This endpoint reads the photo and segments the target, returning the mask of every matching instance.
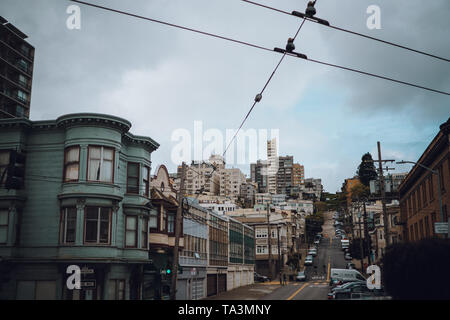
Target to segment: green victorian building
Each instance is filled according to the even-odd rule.
[[[55,120],[43,121],[31,121],[24,118],[0,119],[0,299],[142,299],[144,271],[149,262],[149,235],[150,199],[150,181],[151,155],[160,145],[149,137],[135,136],[129,132],[132,123],[112,115],[81,113],[61,116]],[[73,268],[79,270],[79,288],[71,289],[68,283],[72,283]]]

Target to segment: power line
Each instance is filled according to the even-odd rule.
[[[170,23],[163,21],[142,16],[123,11],[110,8],[81,1],[77,0],[70,0],[70,1],[101,9],[121,14],[141,19],[161,24],[197,33],[229,41],[248,46],[257,48],[262,50],[273,51],[270,49],[243,41],[238,40],[199,30]]]
[[[242,41],[224,37],[220,36],[214,34],[192,29],[153,19],[143,17],[113,9],[108,8],[76,0],[69,0],[71,1],[80,3],[106,10],[126,14],[124,15],[135,16],[147,20],[168,25],[186,30],[197,32],[206,35],[246,45],[263,50],[268,51],[279,52],[274,50],[257,45]],[[366,72],[337,65],[307,58],[303,58],[304,60],[322,64],[350,71],[357,72],[370,76],[379,78],[383,79],[418,88],[429,91],[446,95],[450,95],[450,93],[429,88],[422,86],[417,85],[407,82]],[[288,53],[282,53],[284,54],[296,57],[298,57],[297,55]],[[308,18],[305,19],[308,20]]]
[[[355,35],[386,44],[410,51],[427,56],[448,62],[450,62],[450,59],[445,58],[432,54],[422,51],[418,50],[388,41],[377,38],[360,33],[342,28],[330,25],[320,23],[315,20],[310,18],[306,18],[306,20],[337,30]],[[294,16],[292,12],[282,10],[272,7],[255,2],[247,0],[240,0],[247,3],[265,8],[271,10],[282,13],[287,15]]]

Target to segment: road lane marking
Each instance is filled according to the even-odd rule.
[[[304,284],[304,285],[294,292],[291,296],[287,298],[287,300],[291,300],[303,289],[309,284],[307,283]]]
[[[330,260],[330,256],[329,259],[328,265],[327,278],[327,283],[330,279],[330,265],[331,267]]]

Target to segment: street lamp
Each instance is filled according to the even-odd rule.
[[[444,217],[443,213],[442,200],[441,188],[440,175],[438,170],[434,170],[419,163],[418,163],[411,161],[405,161],[403,160],[395,163],[400,164],[404,164],[408,163],[417,165],[437,175],[438,187],[438,192],[439,190],[438,197],[439,202],[440,218],[441,222],[444,222]]]

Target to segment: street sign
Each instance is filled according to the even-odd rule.
[[[81,270],[81,274],[94,274],[94,269],[86,268],[82,268]]]
[[[86,281],[81,281],[81,286],[82,288],[86,288],[95,289],[96,287],[96,280],[90,280]]]
[[[435,222],[435,226],[434,224],[435,229],[435,233],[440,234],[447,234],[449,232],[449,228],[448,227],[449,223],[447,222]]]

